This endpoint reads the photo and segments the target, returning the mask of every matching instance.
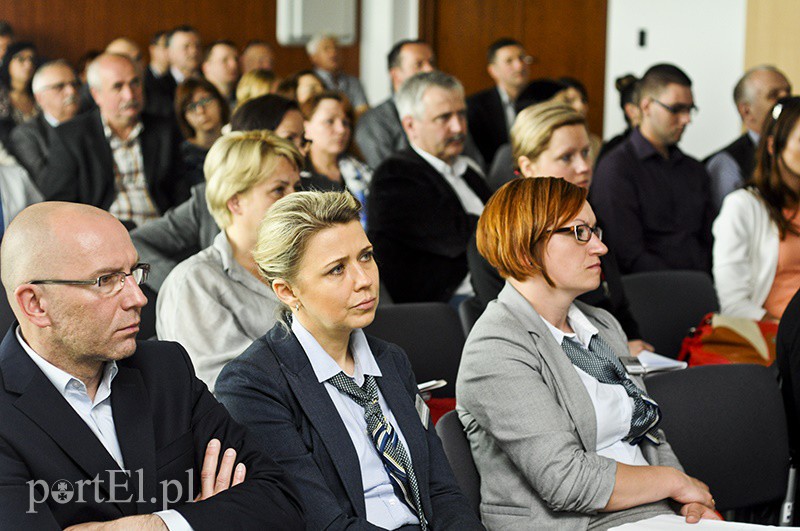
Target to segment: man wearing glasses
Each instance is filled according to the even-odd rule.
[[[597,166],[590,194],[590,201],[605,232],[608,247],[615,253],[622,273],[676,269],[711,271],[711,225],[714,214],[710,193],[710,178],[703,165],[680,150],[677,145],[696,110],[689,77],[679,68],[670,64],[659,64],[650,68],[641,79],[640,107],[642,114],[642,123],[625,141],[608,153]]]
[[[32,89],[37,103],[42,111],[37,117],[16,127],[11,134],[11,151],[37,185],[41,185],[41,177],[48,160],[52,139],[55,135],[55,127],[72,119],[77,113],[79,106],[78,90],[80,85],[70,65],[64,60],[56,60],[44,64],[38,68],[32,79]]]
[[[114,521],[122,529],[201,529],[212,528],[295,529],[303,527],[299,503],[284,473],[273,461],[258,454],[235,422],[195,376],[187,354],[178,344],[153,341],[136,342],[141,309],[147,302],[138,284],[145,282],[149,266],[141,264],[124,226],[108,213],[90,206],[52,202],[29,206],[9,226],[2,243],[0,269],[10,303],[17,319],[0,345],[0,434],[0,523],[10,529],[58,529],[82,523]]]

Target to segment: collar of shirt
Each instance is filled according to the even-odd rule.
[[[642,134],[638,126],[630,133],[629,138],[638,159],[643,160],[653,157],[657,157],[662,160],[665,160],[661,154]],[[668,147],[669,161],[676,162],[684,156],[682,152],[675,144]]]
[[[331,72],[318,68],[314,68],[314,72],[322,79],[325,85],[329,87],[333,87],[337,86],[337,78],[336,73]]]
[[[558,344],[561,345],[565,337],[576,339],[580,343],[587,348],[593,336],[599,333],[598,329],[594,326],[575,304],[572,303],[568,311],[567,320],[574,333],[570,334],[562,331],[540,316]]]
[[[230,279],[243,285],[254,292],[267,296],[269,298],[277,300],[271,288],[265,284],[258,278],[254,277],[251,273],[235,260],[232,248],[226,234],[224,229],[214,239],[212,245],[219,254],[222,268]]]
[[[17,340],[23,349],[65,399],[70,389],[70,384],[74,381],[77,385],[73,384],[72,388],[78,389],[86,394],[86,388],[84,383],[79,379],[73,376],[52,364],[36,353],[27,343],[22,336],[20,327],[18,325],[15,332]],[[97,390],[93,403],[98,404],[110,396],[112,382],[118,372],[118,367],[114,360],[105,363],[103,376]]]
[[[757,131],[750,130],[748,128],[747,133],[750,139],[756,147],[758,146],[760,139],[760,135]]]
[[[185,79],[186,76],[177,68],[173,66],[171,66],[169,71],[176,82],[178,84],[182,83]]]
[[[496,87],[499,94],[505,115],[507,127],[509,131],[514,122],[516,115],[516,111],[514,102],[510,98],[508,94],[501,86],[497,85]]]
[[[61,124],[58,120],[47,113],[43,111],[42,110],[42,115],[48,124],[52,127],[56,127]]]
[[[461,176],[466,172],[469,165],[467,157],[462,156],[458,156],[453,164],[451,165],[429,153],[419,148],[411,142],[412,149],[434,168],[440,174],[451,177],[457,177]]]
[[[298,319],[293,319],[291,328],[304,350],[320,383],[324,383],[342,370],[329,354],[324,350],[311,333],[305,329]],[[363,329],[354,329],[350,337],[350,347],[354,360],[354,372],[353,377],[356,384],[362,386],[364,382],[364,375],[371,375],[379,378],[382,374],[368,344]]]
[[[141,121],[139,121],[125,140],[122,139],[117,136],[110,127],[104,117],[101,116],[101,120],[106,140],[110,143],[115,141],[121,144],[129,144],[137,140],[143,129],[143,125]]]

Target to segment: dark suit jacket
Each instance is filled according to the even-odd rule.
[[[235,418],[250,429],[263,451],[275,457],[296,481],[303,501],[309,530],[366,530],[379,528],[367,522],[362,480],[357,454],[343,422],[323,384],[319,383],[307,356],[294,335],[278,324],[222,370],[215,387],[216,393]],[[435,530],[446,529],[460,530],[483,529],[456,483],[432,423],[425,430],[415,409],[416,384],[407,356],[395,345],[368,336],[368,342],[382,374],[377,383],[407,442],[419,484],[424,513]]]
[[[50,157],[42,179],[41,190],[46,199],[84,203],[108,210],[116,196],[112,154],[110,146],[105,137],[99,111],[99,109],[76,117],[56,128],[56,137],[51,149]],[[189,189],[182,167],[182,161],[179,150],[180,138],[175,125],[168,119],[142,115],[143,130],[140,137],[145,173],[150,193],[161,213],[189,197]]]
[[[475,229],[477,218],[465,212],[454,190],[434,168],[410,148],[396,153],[379,166],[372,177],[367,213],[369,237],[374,246],[383,281],[395,302],[448,301],[468,272],[466,250],[468,241]],[[484,180],[470,169],[471,178],[464,178],[484,204],[491,194]]]
[[[111,400],[116,430],[126,468],[133,473],[129,483],[121,473],[111,476],[119,467],[104,446],[20,346],[15,336],[15,323],[0,345],[0,482],[0,529],[57,529],[87,521],[105,521],[162,510],[164,498],[176,496],[178,482],[185,497],[179,502],[167,504],[181,513],[194,529],[296,529],[303,526],[300,504],[285,472],[270,459],[261,455],[245,431],[210,394],[204,384],[196,378],[186,351],[176,343],[139,341],[135,355],[118,362],[118,372],[112,384]],[[237,449],[237,460],[247,464],[246,482],[199,503],[185,503],[191,480],[195,495],[199,493],[201,466],[207,442],[213,437],[220,438],[223,446]],[[48,492],[58,480],[67,480],[75,491],[72,501],[58,504]],[[77,502],[78,481],[87,481],[99,477],[99,488],[93,482],[83,489],[83,502]],[[30,481],[42,482],[33,489],[37,500],[48,500],[35,505],[29,515]],[[132,501],[98,503],[94,491],[107,500],[113,490],[118,501],[133,496]],[[169,480],[176,482],[165,497],[163,482]],[[111,481],[125,486],[111,489]]]
[[[496,86],[475,94],[467,99],[468,128],[470,133],[488,166],[490,166],[498,148],[509,141],[508,128],[502,102]]]
[[[175,119],[174,102],[175,91],[177,86],[172,75],[168,72],[162,76],[156,77],[148,66],[145,70],[143,82],[145,98],[145,107],[144,112],[147,114]]]
[[[26,170],[33,181],[37,186],[41,186],[41,178],[48,160],[50,147],[56,134],[55,128],[50,125],[44,117],[44,113],[41,113],[34,118],[14,128],[11,133],[10,151]]]

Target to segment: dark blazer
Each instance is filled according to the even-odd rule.
[[[176,85],[175,80],[169,72],[157,78],[148,66],[145,70],[143,82],[145,98],[145,105],[144,112],[147,114],[175,119],[174,100]]]
[[[0,345],[0,481],[0,529],[57,529],[88,521],[105,521],[162,510],[165,497],[175,497],[179,483],[185,498],[167,505],[181,513],[194,529],[297,529],[303,526],[300,503],[286,473],[270,459],[261,455],[251,438],[245,438],[245,429],[236,423],[195,376],[186,351],[176,343],[139,341],[135,355],[117,362],[119,370],[112,384],[111,400],[115,426],[125,465],[132,474],[129,483],[119,471],[119,467],[104,446],[20,346],[14,333],[15,323]],[[185,503],[191,480],[195,495],[199,493],[201,465],[207,443],[213,436],[220,439],[223,446],[237,449],[237,460],[247,464],[246,482],[202,502]],[[59,503],[45,493],[60,479],[71,483],[75,494],[69,503]],[[113,489],[119,501],[134,496],[131,502],[97,502],[95,488],[102,498],[109,499],[111,481],[125,486]],[[48,500],[35,506],[29,515],[29,481],[43,482],[35,487],[36,500]],[[90,483],[83,491],[84,502],[77,502],[78,481],[85,482],[99,477],[99,487]],[[164,495],[163,481],[174,481],[170,494]]]
[[[108,210],[116,196],[112,151],[105,137],[99,111],[99,109],[79,116],[57,127],[55,141],[51,147],[50,157],[42,179],[41,190],[46,199],[84,203]],[[168,119],[142,115],[143,130],[140,137],[146,179],[151,197],[162,212],[188,198],[188,186],[182,167],[182,161],[179,149],[180,139],[176,126]]]
[[[497,87],[493,87],[477,93],[467,98],[467,114],[469,131],[488,166],[490,166],[498,148],[509,141],[508,128],[506,117]]]
[[[49,156],[50,147],[56,134],[55,128],[50,125],[44,117],[44,113],[41,113],[34,118],[14,128],[11,133],[10,151],[26,170],[33,181],[37,186],[41,186],[41,178]]]
[[[366,511],[358,457],[346,428],[323,384],[319,383],[307,356],[294,335],[279,324],[252,344],[241,356],[227,364],[218,378],[215,389],[221,401],[238,421],[247,426],[264,452],[272,456],[285,467],[298,486],[304,506],[309,530],[355,530],[380,529],[366,521]],[[460,530],[483,529],[456,483],[432,423],[425,430],[415,409],[416,383],[407,356],[395,345],[367,336],[368,342],[382,374],[377,383],[407,442],[417,476],[424,512],[434,530],[447,529]]]
[[[478,218],[465,212],[454,190],[437,171],[410,148],[394,154],[377,168],[371,181],[367,219],[368,235],[374,246],[383,281],[395,302],[448,301],[468,272],[466,254],[467,243],[475,228]],[[470,169],[464,176],[465,180],[481,200],[485,203],[491,194],[483,178]]]

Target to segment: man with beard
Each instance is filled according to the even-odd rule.
[[[466,257],[467,244],[490,193],[477,163],[462,154],[467,134],[466,108],[463,87],[457,79],[441,71],[419,73],[409,78],[396,93],[395,102],[411,147],[395,153],[381,164],[373,175],[367,209],[367,227],[378,260],[381,265],[381,276],[395,302],[448,301],[455,296],[462,297],[471,294]]]
[[[597,216],[610,250],[615,253],[622,273],[675,269],[711,271],[711,225],[715,211],[711,200],[709,176],[703,164],[682,152],[677,145],[695,109],[690,79],[682,70],[672,64],[659,64],[650,68],[641,79],[640,93],[641,125],[622,143],[608,153],[597,166],[589,198]]]
[[[72,119],[79,109],[78,95],[79,83],[70,65],[64,60],[57,60],[42,64],[32,78],[32,88],[35,99],[42,111],[37,117],[16,127],[11,134],[11,151],[37,185],[41,185],[41,177],[48,160],[52,139],[55,135],[55,128],[61,124]]]
[[[130,228],[151,219],[188,197],[188,186],[182,168],[179,150],[179,135],[175,124],[169,119],[141,114],[143,103],[141,72],[127,56],[105,53],[93,61],[88,70],[87,81],[99,109],[81,115],[56,129],[57,134],[51,147],[51,154],[41,180],[41,190],[47,200],[59,200],[89,204],[109,211]]]

